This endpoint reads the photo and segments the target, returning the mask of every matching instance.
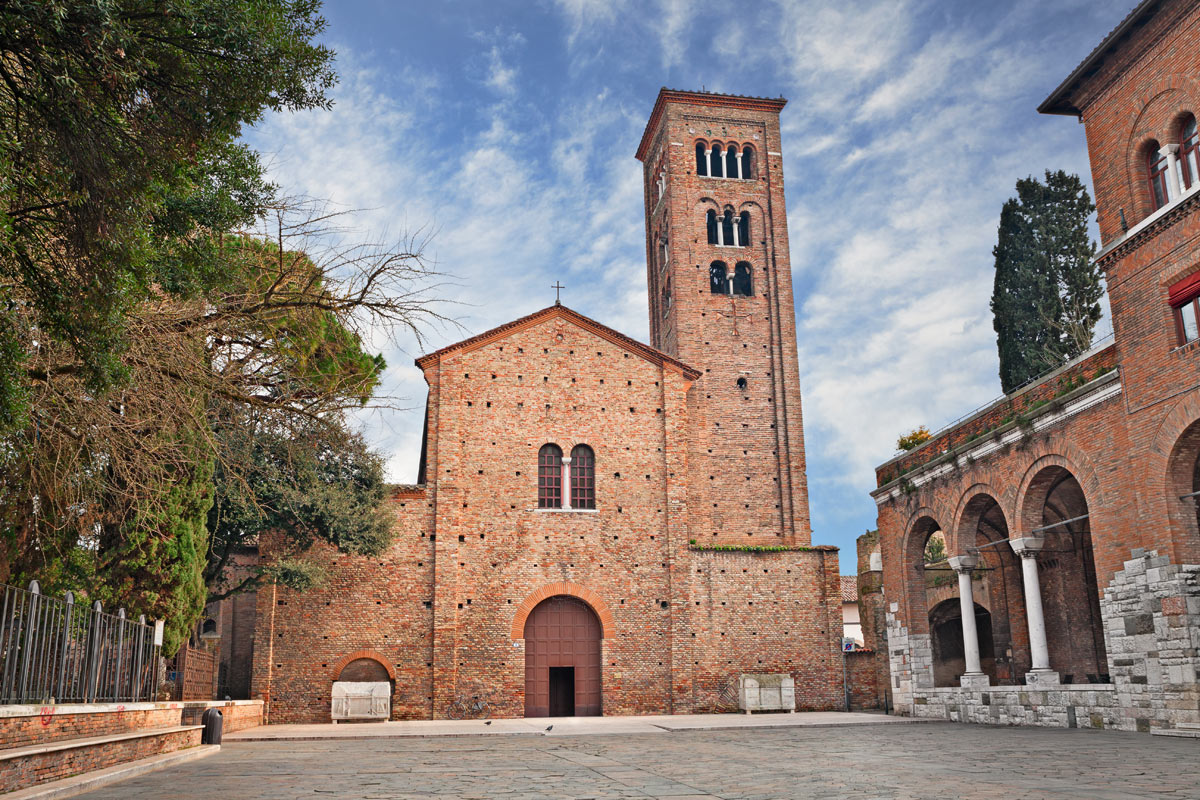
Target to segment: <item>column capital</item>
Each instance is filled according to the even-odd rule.
[[[954,571],[960,573],[968,573],[976,568],[979,562],[979,557],[975,554],[965,554],[947,559],[947,562]]]
[[[571,463],[572,459],[570,456],[565,456],[561,458],[561,460],[564,465],[568,465]]]
[[[1165,157],[1167,156],[1176,154],[1179,149],[1179,144],[1175,143],[1170,143],[1160,147],[1159,154]]]
[[[1022,558],[1035,558],[1042,549],[1045,540],[1043,536],[1028,536],[1012,539],[1009,542],[1014,552]]]

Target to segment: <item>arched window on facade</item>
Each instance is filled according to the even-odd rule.
[[[724,150],[720,144],[713,144],[710,162],[710,177],[725,177],[725,173],[723,167],[723,160]]]
[[[735,268],[735,272],[733,282],[733,294],[748,296],[753,295],[752,286],[751,265],[746,262],[738,262]]]
[[[745,146],[742,151],[741,166],[741,172],[740,177],[744,179],[754,179],[754,151],[750,146]]]
[[[575,446],[571,452],[570,476],[571,506],[576,509],[594,509],[596,501],[595,494],[595,460],[593,450],[587,445],[581,444]]]
[[[1197,123],[1195,115],[1190,115],[1184,120],[1181,130],[1179,157],[1184,188],[1190,188],[1200,176],[1200,136],[1198,136]]]
[[[542,446],[539,452],[538,485],[538,508],[562,508],[562,449],[551,442]]]
[[[738,241],[741,247],[748,246],[750,242],[750,215],[748,211],[742,211],[738,218]]]
[[[735,237],[734,215],[731,208],[726,208],[723,213],[721,220],[721,244],[728,246],[735,246],[739,243]]]
[[[720,236],[717,212],[713,209],[709,209],[706,214],[706,224],[708,244],[715,245],[720,243]]]
[[[727,265],[721,261],[714,261],[710,266],[710,291],[714,294],[727,294],[729,291]]]
[[[727,147],[725,163],[725,175],[732,178],[741,178],[739,167],[739,148],[732,144]]]
[[[1147,149],[1147,167],[1151,201],[1154,209],[1160,208],[1168,202],[1169,196],[1167,182],[1168,159],[1161,154],[1158,142],[1151,142]]]
[[[661,309],[661,313],[665,318],[669,311],[672,299],[670,275],[669,277],[668,275],[661,293],[662,298]]]
[[[706,144],[702,142],[696,142],[696,174],[700,176],[708,176],[708,157]]]
[[[666,238],[659,238],[659,265],[660,271],[665,270],[669,263],[669,246]]]

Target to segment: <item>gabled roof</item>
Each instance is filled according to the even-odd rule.
[[[415,363],[423,370],[437,363],[443,358],[451,354],[476,350],[494,342],[552,319],[561,318],[661,367],[680,373],[690,381],[701,377],[701,372],[656,349],[626,336],[615,330],[560,304],[556,304],[418,358]]]
[[[670,101],[683,102],[691,104],[768,111],[778,113],[789,102],[783,98],[769,98],[717,93],[713,92],[676,90],[662,87],[659,93],[640,142],[636,155],[637,160],[643,160],[666,103]]]
[[[1084,60],[1037,108],[1038,113],[1077,116],[1082,112],[1071,103],[1070,95],[1099,70],[1104,59],[1124,43],[1126,37],[1137,30],[1161,5],[1161,0],[1142,0],[1104,39]]]

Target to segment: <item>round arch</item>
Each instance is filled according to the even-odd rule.
[[[331,680],[337,681],[344,668],[354,661],[362,659],[369,659],[378,662],[388,674],[390,680],[396,680],[395,667],[381,654],[374,650],[364,649],[355,651],[344,656],[335,663],[330,672]]]
[[[514,640],[523,639],[526,622],[530,614],[542,601],[554,596],[561,595],[576,597],[589,605],[600,621],[602,638],[607,639],[615,637],[616,628],[612,613],[607,603],[595,592],[583,586],[570,582],[555,582],[541,587],[526,597],[517,607],[510,630],[510,638]]]
[[[1161,498],[1159,511],[1168,521],[1173,549],[1172,558],[1177,563],[1191,563],[1200,558],[1200,522],[1197,515],[1200,508],[1200,499],[1180,499],[1199,488],[1195,487],[1193,470],[1200,448],[1200,387],[1186,393],[1178,399],[1160,424],[1147,454],[1147,472],[1151,481],[1149,495]]]
[[[1053,449],[1056,451],[1040,457],[1031,463],[1023,474],[1015,496],[1016,500],[1011,527],[1013,538],[1029,535],[1030,531],[1040,526],[1040,504],[1032,502],[1030,492],[1036,490],[1035,482],[1047,467],[1059,467],[1072,475],[1079,484],[1090,507],[1103,507],[1103,494],[1098,476],[1089,458],[1070,441],[1057,441]]]

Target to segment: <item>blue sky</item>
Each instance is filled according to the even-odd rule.
[[[382,393],[402,401],[362,416],[369,441],[387,456],[392,481],[415,479],[425,387],[412,357],[551,304],[555,279],[565,284],[564,303],[642,341],[648,340],[641,172],[633,154],[660,86],[790,98],[781,118],[814,542],[841,546],[843,572],[854,570],[854,538],[875,523],[873,467],[892,456],[896,437],[922,423],[936,428],[998,395],[997,359],[988,303],[998,214],[1018,178],[1061,167],[1090,179],[1083,130],[1072,118],[1039,116],[1034,109],[1132,7],[1133,0],[767,2],[725,5],[664,0],[549,0],[421,3],[378,0],[330,0],[324,10],[341,77],[333,110],[271,115],[245,137],[266,156],[284,193],[324,198],[350,210],[356,236],[389,240],[417,230],[434,233],[427,251],[455,281],[457,328],[432,329],[424,346],[405,336],[376,336],[371,343],[389,359]]]

